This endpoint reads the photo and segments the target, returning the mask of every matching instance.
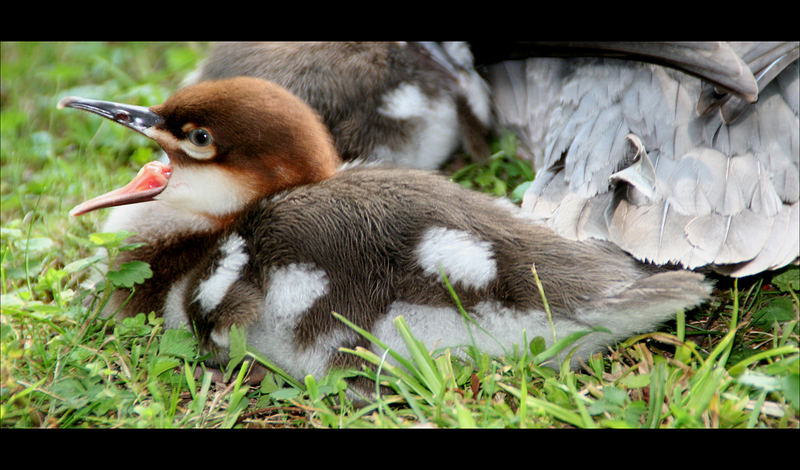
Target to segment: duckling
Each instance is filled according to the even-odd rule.
[[[333,368],[357,366],[354,357],[340,352],[341,347],[377,348],[330,315],[336,311],[402,354],[409,353],[391,321],[401,314],[426,347],[458,348],[472,344],[491,354],[503,354],[526,337],[554,338],[599,326],[610,330],[585,336],[572,358],[573,365],[614,341],[654,327],[673,316],[677,309],[694,307],[707,299],[712,285],[700,274],[682,270],[668,270],[639,262],[604,240],[569,240],[529,220],[519,208],[505,200],[468,190],[431,171],[360,164],[342,164],[331,136],[320,117],[298,97],[274,83],[250,77],[200,82],[178,91],[161,105],[145,108],[73,97],[61,99],[60,106],[81,109],[106,117],[154,139],[169,156],[169,163],[149,162],[127,186],[77,205],[70,213],[74,215],[117,205],[105,229],[137,231],[136,239],[147,245],[122,254],[122,261],[134,259],[149,262],[154,275],[135,291],[130,303],[113,305],[119,316],[152,311],[164,316],[167,327],[190,327],[219,364],[227,359],[232,324],[245,328],[248,343],[299,380],[309,374],[319,376]],[[466,323],[444,281],[445,277],[478,328]],[[532,272],[534,264],[552,314],[551,326]]]
[[[678,263],[690,269],[705,268],[739,278],[797,262],[800,251],[798,116],[798,43],[666,43],[494,42],[485,43],[223,43],[216,45],[189,82],[247,75],[273,80],[294,91],[322,114],[343,157],[381,160],[418,168],[437,168],[452,155],[458,141],[474,156],[486,155],[485,147],[478,150],[486,124],[491,130],[510,129],[520,138],[520,153],[533,162],[538,177],[524,196],[523,209],[564,236],[575,239],[597,238],[610,241],[641,260],[658,264]],[[432,124],[443,139],[426,146]],[[432,112],[438,101],[450,103],[448,113]],[[400,100],[412,88],[417,98]],[[443,118],[455,108],[460,118]],[[387,119],[396,119],[396,126],[386,126]]]
[[[487,133],[490,122],[490,105],[487,85],[474,69],[468,47],[462,43],[352,42],[223,42],[215,45],[200,67],[184,81],[183,85],[238,76],[252,76],[272,81],[288,89],[311,105],[321,116],[333,135],[340,156],[345,160],[382,161],[413,168],[438,169],[460,147],[478,159],[488,157]]]

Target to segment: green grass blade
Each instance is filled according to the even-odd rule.
[[[798,353],[800,349],[794,346],[783,346],[777,348],[759,352],[748,357],[742,360],[727,370],[734,377],[741,375],[746,369],[750,365],[765,359],[772,357]]]
[[[733,305],[731,313],[731,318],[729,326],[730,331],[734,333],[734,336],[737,329],[739,310],[739,301],[738,278],[735,278],[733,283],[732,296]],[[733,338],[731,338],[726,347],[720,351],[721,355],[720,356],[721,358],[719,363],[722,368],[725,365],[733,347]]]
[[[426,414],[420,406],[417,399],[411,395],[411,392],[404,381],[398,381],[396,384],[399,394],[403,397],[415,416],[421,424],[426,424],[428,421]],[[432,400],[432,396],[429,402],[429,404]]]
[[[386,351],[400,364],[408,370],[413,370],[413,365],[404,357],[390,348],[386,344],[366,330],[360,327],[343,316],[333,311],[332,315],[337,319],[355,331],[375,345]]]
[[[204,371],[201,387],[196,399],[192,402],[192,407],[195,412],[199,414],[202,413],[207,403],[212,377],[211,373],[207,371]]]
[[[569,373],[566,378],[567,385],[578,409],[579,415],[583,422],[582,428],[596,428],[597,426],[588,411],[584,403],[584,398],[578,393],[575,381],[575,377],[574,373]]]
[[[562,351],[584,336],[596,332],[612,333],[606,327],[595,327],[588,331],[575,332],[557,341],[544,351],[533,357],[533,363],[540,364],[555,356]]]
[[[477,428],[478,426],[468,408],[459,402],[457,400],[454,405],[456,409],[456,415],[459,428]]]
[[[471,344],[477,350],[477,345],[471,327],[474,325],[488,337],[494,341],[504,352],[505,350],[505,345],[494,337],[491,333],[480,325],[464,308],[459,297],[452,286],[442,266],[440,266],[439,269],[442,279],[465,323],[465,326],[469,335]]]
[[[559,405],[527,395],[523,396],[520,390],[503,383],[498,383],[499,386],[520,400],[525,399],[528,407],[538,410],[545,414],[553,417],[561,421],[580,428],[584,427],[584,421],[579,415]]]
[[[558,342],[555,328],[550,308],[545,294],[543,285],[539,277],[534,262],[531,266],[531,270],[544,305],[545,311],[552,331],[553,339],[554,344]]]
[[[650,396],[648,406],[648,415],[645,423],[645,427],[653,429],[658,427],[661,419],[661,410],[664,403],[665,392],[664,387],[667,376],[666,364],[660,361],[653,365],[651,372],[651,377],[649,391]]]
[[[764,390],[759,393],[758,397],[748,418],[746,425],[747,428],[755,428],[757,424],[762,408],[768,392],[767,390]]]
[[[429,353],[421,342],[413,337],[407,324],[402,316],[397,316],[393,322],[408,348],[414,363],[417,367],[412,371],[419,374],[420,378],[430,390],[434,392],[434,395],[439,395],[443,392],[445,384]]]
[[[397,387],[404,383],[415,393],[416,393],[424,399],[430,404],[434,404],[434,397],[431,392],[426,386],[419,382],[415,376],[408,372],[402,367],[396,367],[384,361],[372,352],[363,348],[358,348],[354,350],[340,347],[340,351],[355,355],[377,366],[382,364],[382,369],[396,378],[396,382],[392,384]]]
[[[259,362],[292,386],[298,390],[305,391],[303,384],[287,373],[259,352],[253,349],[248,347],[247,354],[250,355]]]

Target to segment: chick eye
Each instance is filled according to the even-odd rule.
[[[209,131],[203,128],[197,128],[192,130],[188,134],[188,138],[191,143],[199,147],[204,147],[209,145],[214,141]]]

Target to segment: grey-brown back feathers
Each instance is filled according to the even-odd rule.
[[[462,317],[440,274],[443,269],[465,309],[490,335],[477,334],[478,346],[499,355],[523,336],[553,338],[531,267],[535,263],[552,313],[557,336],[601,326],[609,328],[613,334],[598,333],[585,338],[574,360],[584,358],[611,342],[654,327],[673,316],[678,308],[691,308],[707,299],[711,286],[697,273],[670,271],[637,262],[606,241],[570,241],[530,222],[517,208],[463,188],[425,171],[370,168],[350,168],[319,184],[298,187],[253,205],[221,239],[243,237],[247,261],[228,291],[210,311],[194,305],[189,323],[201,326],[203,338],[224,337],[234,311],[238,322],[250,330],[248,340],[263,347],[278,364],[301,375],[320,372],[345,361],[337,348],[370,345],[330,315],[336,311],[403,352],[403,344],[392,325],[393,318],[402,314],[427,346],[461,348],[469,338]],[[221,244],[212,262],[191,276],[195,279],[185,297],[199,305],[203,289],[218,273],[226,252]],[[251,299],[252,313],[242,313],[241,298]]]

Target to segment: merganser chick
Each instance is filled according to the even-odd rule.
[[[690,269],[706,267],[738,278],[781,267],[800,257],[800,169],[798,43],[652,42],[489,42],[468,43],[222,43],[215,46],[191,80],[200,81],[246,74],[275,81],[295,92],[323,115],[343,156],[377,159],[417,168],[437,168],[461,141],[481,142],[481,123],[495,130],[512,129],[521,141],[520,151],[532,161],[538,176],[524,197],[523,209],[564,236],[575,239],[597,238],[610,241],[641,260],[658,264],[678,263]]]
[[[416,337],[429,348],[475,344],[481,351],[500,355],[526,338],[553,336],[531,268],[534,263],[552,313],[554,332],[558,337],[601,325],[612,332],[586,335],[572,359],[574,364],[613,341],[653,328],[672,317],[676,310],[702,304],[711,288],[702,275],[682,270],[671,271],[638,262],[607,241],[571,241],[529,221],[514,204],[466,189],[429,171],[357,165],[341,166],[332,139],[318,115],[300,99],[275,84],[255,78],[243,77],[205,82],[182,89],[161,105],[145,108],[71,97],[63,99],[59,105],[90,111],[123,124],[156,140],[169,156],[170,164],[150,163],[128,186],[78,205],[73,215],[119,204],[107,228],[133,230],[146,245],[123,254],[125,260],[136,259],[148,262],[154,274],[119,312],[124,315],[153,311],[164,315],[168,326],[193,328],[202,344],[224,363],[232,324],[246,328],[248,342],[296,378],[322,375],[331,368],[355,366],[354,357],[340,352],[339,347],[374,347],[330,314],[336,311],[402,353],[407,351],[391,320],[402,314]],[[465,309],[481,327],[468,329],[440,275],[444,272]]]
[[[460,148],[478,159],[487,158],[489,152],[486,138],[491,120],[488,87],[474,69],[468,45],[461,43],[348,42],[222,42],[215,45],[198,69],[184,81],[184,85],[239,76],[251,76],[268,80],[283,86],[305,101],[320,114],[333,135],[340,156],[345,160],[381,161],[414,168],[437,169]]]

